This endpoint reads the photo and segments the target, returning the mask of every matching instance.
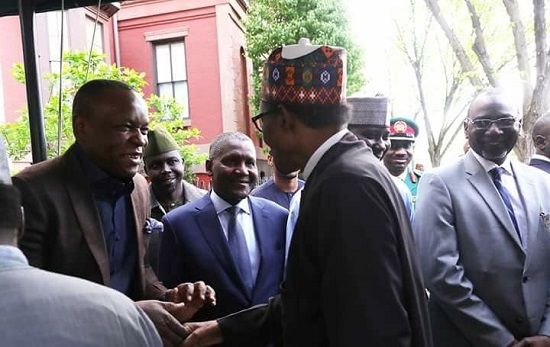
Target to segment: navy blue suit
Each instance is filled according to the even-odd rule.
[[[283,277],[287,211],[273,202],[260,198],[248,196],[253,218],[254,230],[260,253],[260,264],[255,285],[251,294],[247,293],[229,249],[228,243],[209,194],[200,199],[171,211],[162,219],[164,226],[159,257],[159,279],[171,287],[183,282],[204,281],[216,290],[217,303],[215,307],[206,306],[198,312],[194,319],[198,321],[218,318],[261,303],[266,303],[269,297],[276,295],[279,291],[279,285]]]
[[[544,171],[550,174],[550,162],[538,159],[531,159],[529,165],[535,167]]]

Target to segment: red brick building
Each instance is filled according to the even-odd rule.
[[[143,89],[147,95],[151,93],[172,95],[186,107],[183,116],[185,125],[200,129],[202,138],[196,141],[200,151],[205,152],[213,138],[225,131],[242,131],[257,141],[252,122],[248,100],[251,65],[244,55],[244,30],[242,23],[248,5],[246,0],[129,0],[118,4],[102,6],[93,44],[95,49],[106,53],[108,61],[146,73],[147,86]],[[0,17],[0,39],[6,49],[0,50],[0,121],[13,121],[18,118],[16,111],[25,107],[25,88],[10,76],[12,64],[23,61],[22,54],[19,17]],[[49,72],[59,65],[60,28],[61,11],[36,15],[36,39],[41,73]],[[68,49],[89,50],[95,21],[96,9],[88,7],[65,11],[65,25],[64,46]],[[262,170],[269,171],[263,160],[259,164]],[[262,151],[258,148],[258,159],[264,159]],[[43,99],[48,97],[48,90],[43,90]]]

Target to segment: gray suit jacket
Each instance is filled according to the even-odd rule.
[[[471,151],[455,163],[425,174],[420,183],[414,227],[415,240],[418,245],[425,282],[431,294],[429,305],[434,336],[434,345],[454,347],[470,346],[481,347],[505,346],[514,339],[540,334],[550,335],[550,322],[547,318],[550,310],[549,292],[550,286],[550,243],[548,215],[550,211],[550,180],[545,173],[520,163],[513,162],[512,166],[521,200],[525,208],[528,232],[525,250],[520,242],[504,204],[490,177]]]
[[[115,290],[81,279],[44,271],[28,266],[22,253],[13,247],[0,246],[0,306],[2,310],[0,317],[0,345],[8,347],[25,346],[55,347],[62,346],[101,346],[116,347],[125,346],[148,347],[161,347],[162,343],[152,323],[143,311],[136,306],[130,299]]]

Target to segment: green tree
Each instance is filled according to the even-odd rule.
[[[516,145],[515,151],[519,159],[527,161],[534,152],[530,134],[535,121],[550,109],[550,51],[547,41],[546,0],[521,1],[515,0],[455,0],[451,1],[423,0],[443,32],[459,63],[463,75],[467,76],[472,86],[478,89],[499,86],[499,77],[505,74],[514,75],[521,85],[523,93],[523,129],[529,135],[520,137]],[[470,31],[465,35],[456,31],[452,23],[458,20],[470,24]],[[500,14],[497,20],[496,14]],[[452,10],[447,9],[452,6]]]
[[[60,77],[58,72],[44,74],[44,79],[48,82],[50,98],[44,107],[44,124],[48,159],[64,153],[74,141],[71,123],[71,111],[73,98],[78,88],[88,80],[99,79],[110,79],[122,81],[126,83],[143,95],[142,89],[147,83],[144,79],[145,74],[125,67],[120,68],[106,63],[104,55],[93,52],[90,58],[90,66],[88,72],[88,54],[83,52],[65,52],[63,56],[63,74],[61,82],[61,117],[59,117],[59,87]],[[195,145],[190,143],[191,139],[200,137],[200,132],[197,128],[185,129],[181,117],[183,107],[172,98],[162,97],[152,94],[144,99],[149,107],[150,124],[151,128],[158,125],[165,126],[181,146],[181,152],[185,162],[187,179],[192,181],[193,177],[190,168],[205,161],[207,155],[198,155]],[[12,160],[20,160],[30,153],[30,137],[28,111],[25,109],[20,111],[21,115],[17,122],[0,124],[0,133],[5,137],[8,154]],[[24,84],[25,80],[23,64],[15,64],[12,74],[15,79]]]
[[[253,66],[253,85],[254,95],[252,99],[252,106],[258,110],[261,85],[261,73],[265,59],[274,48],[283,45],[296,44],[301,37],[309,38],[312,44],[324,44],[343,47],[347,49],[347,91],[348,95],[362,88],[365,82],[363,72],[364,61],[362,51],[354,42],[350,33],[346,12],[340,0],[256,0],[251,2],[247,17],[244,22],[247,54],[251,58]]]

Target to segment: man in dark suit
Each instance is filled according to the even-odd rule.
[[[144,260],[143,228],[150,211],[148,188],[145,179],[140,175],[136,175],[147,140],[148,122],[147,106],[139,94],[122,82],[107,80],[93,80],[83,85],[75,96],[73,106],[73,129],[76,141],[64,155],[29,167],[13,177],[13,183],[21,190],[26,224],[20,247],[32,265],[46,270],[89,280],[115,289],[134,300],[149,299],[163,299],[180,300],[183,288],[175,288],[167,291]]]
[[[181,155],[180,150],[180,146],[163,126],[160,125],[148,132],[148,144],[145,148],[143,158],[145,171],[151,182],[149,186],[151,198],[151,217],[159,222],[165,214],[172,210],[187,203],[194,201],[204,196],[208,192],[195,186],[183,180],[185,171],[184,160]],[[162,232],[162,224],[157,222],[158,228],[151,228],[151,232],[145,236],[147,245],[146,259],[156,273],[158,273],[158,254],[160,246],[160,232]],[[151,221],[152,224],[156,222]]]
[[[222,134],[212,142],[206,164],[207,171],[212,177],[212,191],[202,198],[171,211],[162,219],[165,229],[162,236],[159,257],[159,278],[168,286],[182,282],[203,280],[216,288],[217,306],[204,308],[195,315],[197,320],[214,319],[262,303],[266,303],[269,297],[276,295],[279,291],[279,285],[283,277],[285,232],[287,211],[273,202],[248,195],[257,182],[256,153],[253,143],[246,135],[236,132]],[[235,208],[235,215],[229,212]]]
[[[427,288],[430,292],[429,308],[435,345],[449,347],[497,347],[550,346],[550,220],[550,177],[541,171],[510,159],[508,154],[513,148],[520,134],[521,124],[518,108],[509,102],[511,98],[500,91],[491,89],[478,95],[470,105],[463,128],[472,148],[453,164],[438,168],[424,175],[420,183],[414,231]]]
[[[532,134],[533,141],[535,145],[536,150],[536,154],[532,158],[529,164],[550,174],[550,113],[539,118],[535,123],[533,127]]]
[[[345,101],[345,50],[339,47],[313,46],[301,39],[299,44],[277,48],[269,57],[265,65],[261,99],[261,114],[252,118],[270,148],[277,168],[284,173],[302,169],[306,182],[302,195],[301,208],[290,247],[286,276],[281,295],[282,300],[274,299],[270,305],[203,324],[184,345],[191,345],[195,341],[214,343],[221,340],[241,342],[243,346],[252,345],[258,340],[283,336],[284,346],[327,346],[334,347],[373,346],[378,347],[401,346],[432,347],[425,292],[416,258],[409,221],[400,195],[387,172],[365,144],[347,130],[348,110]]]

